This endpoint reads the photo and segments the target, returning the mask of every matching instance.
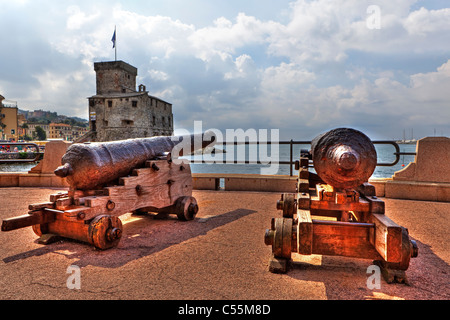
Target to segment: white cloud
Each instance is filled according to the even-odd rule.
[[[253,60],[250,55],[244,54],[237,57],[234,62],[235,68],[232,69],[224,74],[224,79],[229,80],[231,80],[239,78],[246,78],[258,76],[257,75],[258,70],[256,70],[256,66]]]
[[[403,24],[405,28],[409,34],[414,35],[426,36],[427,34],[439,32],[440,33],[445,33],[450,31],[450,8],[448,8],[437,10],[428,10],[422,6],[419,10],[410,13],[404,21]]]
[[[270,54],[289,57],[293,61],[306,63],[325,62],[329,61],[342,62],[347,58],[346,51],[355,50],[384,53],[408,53],[412,50],[424,50],[431,51],[444,48],[449,49],[450,43],[449,33],[450,9],[430,10],[422,8],[416,11],[410,11],[410,7],[415,1],[394,1],[384,0],[375,2],[380,9],[381,29],[371,29],[367,27],[367,19],[371,17],[366,11],[369,6],[374,4],[374,1],[348,0],[341,0],[331,1],[325,0],[309,1],[299,0],[292,4],[291,20],[287,25],[277,28],[272,35],[268,47]],[[420,49],[422,41],[426,41],[427,46]],[[442,41],[433,41],[438,38]]]
[[[275,127],[285,131],[292,135],[300,132],[304,135],[311,131],[311,137],[318,133],[331,128],[341,126],[362,127],[368,129],[377,128],[376,139],[388,139],[401,136],[402,129],[413,128],[416,134],[432,134],[434,128],[439,127],[443,130],[450,130],[450,93],[448,89],[450,85],[450,60],[431,72],[414,74],[410,78],[410,83],[406,85],[394,80],[391,72],[381,72],[377,78],[371,81],[362,77],[353,87],[347,88],[337,85],[320,88],[309,84],[305,86],[294,81],[305,73],[301,70],[290,71],[293,76],[282,79],[282,74],[286,75],[290,72],[279,73],[281,80],[269,76],[265,81],[273,80],[269,86],[266,82],[266,88],[272,88],[263,91],[261,96],[253,102],[259,109],[259,121],[269,128]],[[281,69],[286,68],[290,70],[292,66],[283,65],[266,72],[266,76]],[[308,75],[313,79],[314,75]]]
[[[152,69],[148,71],[148,72],[151,78],[154,79],[158,81],[166,81],[170,78],[168,74],[165,72],[158,70]]]
[[[269,67],[265,70],[263,79],[262,84],[263,88],[269,91],[275,91],[281,93],[285,95],[290,92],[295,91],[300,89],[303,84],[308,83],[316,79],[316,77],[314,73],[305,70],[300,67],[300,65],[293,63],[282,63],[278,66]]]
[[[78,6],[77,6],[72,5],[67,8],[67,12],[70,16],[68,17],[66,25],[69,30],[75,30],[79,29],[85,24],[95,19],[99,16],[99,12],[91,15],[86,15],[86,13],[82,12]]]
[[[189,40],[195,50],[195,55],[204,60],[209,60],[211,56],[217,54],[224,58],[235,53],[238,48],[245,46],[256,44],[266,43],[271,34],[281,25],[273,21],[263,22],[254,17],[245,15],[244,13],[239,13],[234,24],[222,16],[214,21],[214,26],[206,27],[196,30],[189,38]]]
[[[212,22],[190,23],[152,11],[132,10],[126,2],[111,5],[110,1],[52,2],[50,8],[30,2],[19,6],[0,2],[8,10],[26,17],[10,35],[5,30],[12,19],[0,11],[0,35],[5,41],[5,48],[23,49],[14,54],[0,51],[0,60],[15,61],[14,68],[20,68],[21,80],[11,80],[15,75],[7,65],[9,79],[0,79],[0,94],[10,98],[7,91],[16,93],[15,100],[35,104],[36,108],[52,105],[63,113],[70,108],[86,118],[88,97],[95,92],[94,61],[112,60],[114,56],[111,39],[116,24],[118,58],[138,67],[139,79],[151,93],[173,103],[176,124],[186,126],[207,117],[213,127],[230,126],[276,127],[297,130],[300,123],[317,131],[339,124],[386,125],[381,132],[398,129],[401,125],[429,126],[434,123],[449,127],[449,108],[450,64],[442,59],[450,52],[450,9],[410,9],[416,1],[364,0],[299,0],[292,3],[281,20],[268,20],[244,11],[232,16],[217,12]],[[366,23],[368,5],[379,5],[381,14],[381,29],[368,29]],[[415,57],[418,66],[393,66],[388,63],[392,57]],[[27,39],[28,32],[42,48],[33,50]],[[376,61],[357,61],[362,53],[377,57]],[[30,78],[27,89],[16,88]],[[205,116],[205,111],[213,113],[214,117]],[[395,129],[390,128],[394,122],[398,123]],[[35,62],[31,67],[31,55]]]

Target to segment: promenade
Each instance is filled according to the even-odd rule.
[[[195,220],[186,222],[177,221],[176,217],[158,221],[151,216],[133,216],[126,214],[121,217],[124,224],[123,235],[118,247],[101,252],[88,245],[71,240],[65,240],[46,246],[35,243],[37,238],[30,227],[0,234],[0,299],[200,299],[300,300],[307,299],[396,299],[421,300],[450,299],[450,253],[448,249],[450,203],[391,199],[383,199],[386,203],[386,214],[398,224],[407,228],[412,239],[416,240],[419,248],[419,256],[411,260],[407,275],[410,285],[381,283],[381,289],[368,289],[366,284],[368,275],[366,271],[371,262],[367,260],[315,255],[309,256],[293,254],[294,266],[288,274],[275,274],[268,272],[268,261],[271,254],[271,247],[264,244],[264,232],[270,225],[270,218],[282,216],[275,206],[281,192],[263,192],[205,191],[193,190],[200,208]],[[0,188],[0,219],[26,214],[29,204],[48,201],[49,195],[65,189],[33,188]],[[81,268],[81,286],[80,290],[67,288],[66,281],[70,275],[67,270],[72,264]]]

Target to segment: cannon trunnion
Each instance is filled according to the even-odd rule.
[[[406,270],[408,269],[411,257],[417,257],[418,251],[416,243],[409,238],[407,229],[400,226],[386,216],[384,202],[376,197],[374,186],[366,182],[376,167],[376,152],[370,140],[361,132],[351,129],[342,128],[333,130],[319,136],[313,140],[311,151],[302,150],[300,160],[296,162],[296,170],[299,170],[296,193],[285,193],[277,203],[277,209],[282,210],[282,217],[272,218],[270,229],[265,230],[264,243],[272,246],[272,254],[269,264],[269,271],[277,273],[285,273],[289,269],[292,253],[307,255],[313,254],[342,256],[375,260],[374,264],[378,265],[387,283],[395,282],[406,283]],[[310,172],[308,168],[312,159],[317,173]]]

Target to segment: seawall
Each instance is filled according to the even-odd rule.
[[[390,178],[380,179],[376,177],[368,181],[375,186],[377,195],[381,197],[403,199],[450,202],[450,138],[442,137],[428,137],[419,140],[417,144],[415,160],[402,170],[398,171]],[[251,191],[294,193],[296,185],[296,177],[285,175],[232,174],[202,173],[193,173],[193,188],[199,190]],[[21,172],[0,172],[0,187],[47,187],[64,188],[69,186],[65,180],[56,176],[53,172],[60,164],[60,160],[70,143],[60,140],[55,140],[47,143],[44,159],[27,173]]]

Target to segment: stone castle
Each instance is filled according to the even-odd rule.
[[[172,104],[150,95],[144,85],[140,84],[136,91],[136,83],[137,69],[124,61],[94,62],[94,69],[96,73],[96,95],[89,97],[89,123],[90,131],[85,140],[98,141],[98,142],[165,135],[166,136],[173,135],[173,123]]]

